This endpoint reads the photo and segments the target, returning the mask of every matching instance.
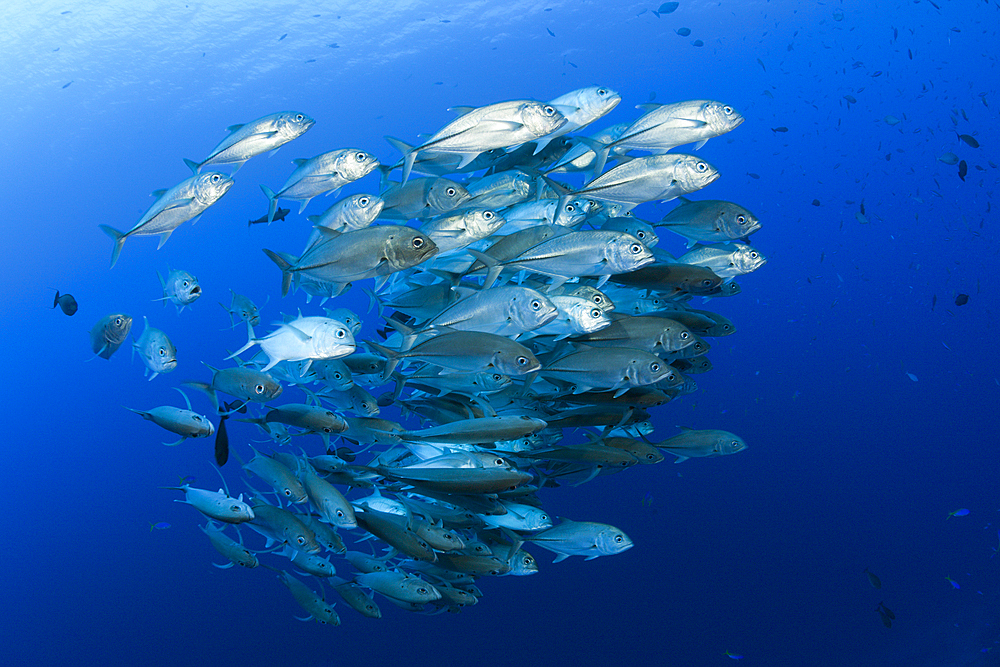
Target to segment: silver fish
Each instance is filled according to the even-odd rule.
[[[131,329],[132,320],[131,316],[120,313],[115,313],[104,317],[96,323],[89,333],[92,349],[95,355],[107,359],[124,343]]]
[[[160,240],[157,248],[161,248],[174,230],[186,221],[195,219],[230,190],[234,182],[230,177],[219,172],[206,172],[191,177],[167,190],[157,190],[152,193],[158,200],[146,211],[134,227],[127,232],[122,232],[107,225],[98,225],[102,230],[115,241],[111,261],[111,268],[116,264],[125,241],[132,236],[160,235]]]
[[[557,554],[553,562],[559,562],[573,555],[584,556],[587,561],[600,556],[618,554],[632,547],[633,543],[622,531],[610,525],[591,522],[577,522],[564,519],[559,525],[526,538],[525,539]]]
[[[144,330],[138,339],[133,343],[133,350],[138,351],[147,369],[144,375],[149,375],[149,380],[153,379],[159,374],[174,371],[177,365],[176,348],[164,332],[149,325],[146,317],[144,317]]]
[[[724,201],[710,200],[692,201],[680,196],[681,204],[666,215],[657,225],[665,227],[687,239],[689,248],[696,243],[716,243],[744,239],[761,228],[759,221],[750,211],[736,204]]]
[[[200,297],[202,292],[198,279],[187,271],[176,269],[168,271],[166,280],[157,272],[157,276],[161,284],[164,295],[161,300],[170,301],[176,305],[179,313],[183,311],[185,307],[190,305]]]
[[[268,222],[273,220],[278,200],[283,198],[301,202],[299,213],[303,211],[311,199],[320,194],[337,191],[343,186],[362,178],[377,167],[378,159],[358,149],[346,148],[321,154],[309,159],[293,159],[296,168],[279,191],[275,192],[261,184],[261,188],[269,200]]]
[[[231,133],[221,141],[202,162],[198,163],[185,159],[185,164],[196,174],[206,165],[236,163],[234,173],[250,158],[275,149],[302,135],[314,125],[315,120],[303,113],[292,111],[285,111],[264,116],[248,123],[229,126],[226,130]]]

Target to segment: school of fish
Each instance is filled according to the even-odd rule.
[[[476,108],[456,107],[457,118],[413,145],[387,137],[399,157],[390,163],[350,146],[298,161],[280,189],[261,185],[269,212],[249,224],[269,224],[290,214],[278,201],[297,200],[300,216],[313,198],[366,178],[377,193],[347,195],[303,225],[303,250],[262,249],[274,265],[274,296],[304,291],[306,304],[258,334],[263,319],[254,300],[233,290],[222,305],[232,326],[248,334],[245,346],[201,365],[179,357],[168,335],[144,318],[144,332],[133,343],[151,380],[185,365],[184,388],[203,393],[213,406],[208,416],[195,411],[186,392],[177,386],[185,406],[128,406],[132,411],[181,439],[214,437],[219,473],[232,452],[252,482],[243,490],[196,488],[185,480],[174,490],[206,520],[201,530],[225,562],[217,566],[273,569],[310,620],[339,626],[332,593],[362,616],[379,618],[381,600],[416,613],[456,612],[482,598],[481,578],[538,573],[533,546],[552,552],[555,560],[616,555],[634,546],[630,538],[613,525],[549,515],[539,490],[587,483],[637,465],[734,454],[748,448],[742,438],[723,430],[690,430],[652,442],[651,411],[697,390],[692,375],[710,370],[708,339],[735,333],[733,322],[692,302],[738,295],[737,278],[761,267],[766,257],[748,241],[761,225],[752,213],[736,203],[686,198],[721,176],[708,160],[672,149],[706,142],[739,126],[744,118],[728,104],[707,100],[641,105],[637,119],[589,134],[582,133],[622,101],[615,90],[595,85],[549,101],[511,100]],[[179,225],[199,217],[234,186],[234,175],[244,162],[299,137],[316,124],[305,112],[284,111],[228,128],[229,134],[201,161],[184,160],[193,176],[156,194],[158,199],[128,232],[100,225],[113,240],[112,268],[128,238],[157,235],[161,247]],[[112,312],[90,330],[91,351],[107,360],[128,340],[133,318]],[[203,295],[197,277],[175,268],[158,281],[179,316]],[[353,286],[369,296],[368,322],[345,308],[322,308]],[[272,442],[269,448],[230,441],[227,420],[252,423]],[[679,204],[660,221],[642,220],[642,205],[672,199]],[[664,229],[686,240],[688,250],[678,258],[656,245]],[[72,316],[77,302],[57,292],[53,304]],[[233,175],[215,170],[235,164]]]

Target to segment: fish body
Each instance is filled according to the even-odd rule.
[[[278,148],[288,142],[302,135],[314,125],[315,120],[307,115],[296,111],[285,111],[267,115],[247,123],[232,125],[226,129],[230,134],[221,141],[201,163],[185,160],[189,168],[196,174],[205,166],[220,164],[237,164],[237,169],[250,158]]]
[[[52,308],[60,307],[63,313],[69,316],[75,315],[78,309],[78,305],[74,297],[69,294],[61,294],[57,289],[56,291]]]
[[[709,139],[731,131],[743,123],[744,117],[729,105],[709,100],[694,100],[662,105],[651,103],[639,105],[646,113],[626,128],[618,139],[607,147],[664,153],[674,147],[690,143],[697,143],[699,148]]]
[[[185,500],[176,502],[183,502],[191,505],[208,517],[222,522],[235,524],[251,521],[256,517],[253,510],[247,503],[243,502],[242,493],[239,498],[233,498],[221,489],[217,492],[191,487],[188,483],[180,487],[170,487],[185,492]]]
[[[230,289],[232,294],[231,305],[228,307],[220,303],[223,308],[230,316],[232,324],[235,316],[252,326],[258,326],[260,322],[259,308],[248,297],[241,295]]]
[[[318,511],[322,520],[336,527],[348,529],[356,528],[357,524],[352,506],[340,492],[334,486],[318,475],[315,469],[309,463],[299,469],[299,477],[311,503]]]
[[[601,330],[611,324],[611,319],[597,306],[591,301],[581,296],[549,295],[549,299],[557,309],[556,317],[530,332],[535,335],[548,335],[555,336],[557,340],[570,336],[590,333]]]
[[[513,169],[496,172],[485,176],[465,186],[470,199],[462,203],[464,207],[486,208],[490,209],[507,207],[527,200],[533,193],[535,189],[535,178],[520,170]]]
[[[224,529],[217,526],[210,520],[205,526],[200,526],[201,530],[205,533],[213,547],[222,555],[230,561],[227,565],[217,566],[223,569],[231,567],[235,564],[251,569],[258,566],[259,562],[255,554],[240,543],[233,540],[224,533]]]
[[[427,603],[441,598],[441,593],[432,585],[415,575],[387,571],[383,572],[370,572],[359,575],[354,579],[360,584],[392,599],[418,603]]]
[[[724,201],[710,200],[693,201],[681,198],[682,203],[666,215],[657,225],[665,227],[687,239],[689,247],[697,243],[711,244],[728,242],[746,238],[761,228],[759,221],[750,211],[736,204]]]
[[[621,101],[620,94],[610,88],[601,86],[592,86],[572,91],[550,101],[550,105],[556,108],[565,117],[567,122],[553,132],[538,140],[538,147],[535,152],[545,147],[553,139],[578,130],[588,125],[611,112]]]
[[[344,583],[335,584],[334,588],[347,604],[363,615],[370,618],[381,618],[381,612],[378,606],[370,595],[366,593],[360,585],[355,582],[342,582]]]
[[[460,155],[459,170],[482,153],[497,148],[507,148],[529,141],[533,141],[552,133],[566,123],[565,117],[551,105],[529,100],[513,100],[489,105],[469,110],[444,127],[419,146],[415,146],[405,153],[402,177],[404,184],[408,179],[415,160],[422,153]]]
[[[278,576],[279,580],[288,588],[296,602],[311,615],[305,619],[314,618],[319,624],[340,626],[340,619],[333,606],[327,603],[308,586],[286,572],[282,571]]]
[[[340,232],[364,228],[370,226],[381,213],[385,204],[384,199],[376,195],[362,194],[352,194],[335,203],[320,215],[308,216],[307,220],[316,226],[320,226]],[[320,235],[316,232],[310,241],[309,246]]]
[[[248,343],[234,353],[230,358],[237,356],[257,343],[270,359],[261,372],[266,372],[280,361],[296,361],[322,359],[334,359],[346,356],[355,351],[355,341],[352,333],[342,322],[329,318],[314,316],[301,317],[281,325],[278,329],[262,338],[254,338],[252,329],[248,324],[249,336]]]
[[[342,284],[371,277],[385,277],[397,271],[415,266],[427,259],[438,251],[436,244],[425,234],[404,225],[379,225],[340,234],[331,231],[328,238],[313,245],[299,258],[281,255],[265,249],[265,253],[276,263],[283,273],[282,294],[287,294],[293,275],[305,275],[320,280]]]
[[[95,355],[107,359],[124,343],[131,329],[132,318],[126,314],[116,313],[104,317],[96,323],[89,333],[91,342],[91,347]]]
[[[213,373],[212,383],[188,382],[184,383],[207,392],[217,410],[218,403],[215,392],[220,391],[246,401],[265,403],[278,397],[282,392],[282,387],[271,375],[254,369],[247,368],[215,369],[209,366]]]
[[[677,457],[674,463],[679,463],[693,457],[707,457],[729,455],[745,450],[748,446],[741,438],[729,432],[721,430],[692,430],[688,429],[678,435],[656,444],[658,448],[673,454]]]
[[[194,438],[209,437],[214,434],[215,430],[213,425],[206,416],[198,414],[189,409],[183,409],[170,406],[160,406],[146,411],[129,409],[139,415],[166,430],[181,436],[182,440],[188,438]]]
[[[305,488],[290,469],[274,457],[265,455],[254,450],[255,456],[242,467],[246,470],[253,473],[269,484],[278,494],[288,502],[298,504],[307,502],[308,498]]]
[[[147,210],[133,228],[125,233],[107,225],[100,225],[101,229],[115,241],[112,254],[111,267],[116,264],[125,241],[132,236],[160,235],[159,249],[178,226],[197,217],[229,191],[234,182],[230,177],[220,172],[210,172],[195,175],[167,190],[158,190],[153,193],[157,198],[156,202]]]
[[[404,183],[390,183],[381,194],[385,204],[380,215],[382,218],[403,221],[415,218],[430,218],[451,211],[468,200],[470,196],[465,187],[454,181],[441,177],[429,177],[410,180]]]
[[[270,224],[271,221],[280,221],[284,220],[287,215],[290,211],[290,209],[281,208],[277,208],[273,216],[273,218],[270,222],[268,219],[268,215],[266,214],[257,219],[247,221],[249,227],[255,224]]]
[[[574,385],[573,393],[577,394],[594,389],[615,391],[620,396],[631,387],[650,385],[665,379],[670,380],[677,376],[677,371],[653,354],[635,348],[591,348],[569,354],[545,365],[541,372],[543,377],[557,379]]]
[[[434,336],[407,349],[397,351],[369,342],[369,345],[389,358],[383,378],[387,380],[400,360],[412,360],[431,363],[454,372],[475,372],[493,369],[505,375],[522,375],[541,368],[541,364],[532,352],[522,345],[505,337],[487,333],[467,331],[455,331]]]
[[[378,166],[378,159],[358,149],[345,148],[321,154],[309,159],[297,159],[293,161],[296,168],[278,192],[271,191],[267,186],[260,186],[269,200],[268,222],[272,222],[278,199],[290,199],[301,203],[299,213],[303,211],[311,199],[320,194],[338,190],[343,186],[364,177]]]
[[[500,230],[506,222],[504,217],[490,209],[474,208],[446,214],[428,220],[421,225],[420,229],[430,237],[438,247],[439,254],[461,249]]]
[[[269,547],[274,543],[286,544],[295,549],[308,554],[315,554],[320,552],[321,548],[312,530],[308,528],[296,514],[275,506],[270,505],[259,499],[253,499],[252,507],[254,516],[248,526],[267,538],[266,546]]]
[[[164,332],[149,325],[147,320],[144,316],[144,329],[138,340],[134,342],[133,347],[140,355],[147,369],[145,375],[149,375],[149,380],[153,379],[159,374],[174,371],[177,365],[176,348]]]
[[[685,264],[674,264],[654,263],[628,273],[613,275],[610,280],[617,283],[658,292],[670,296],[674,296],[685,293],[700,296],[718,294],[723,283],[722,278],[714,273],[710,268]]]
[[[591,346],[604,347],[628,347],[641,349],[654,354],[678,352],[695,342],[696,337],[688,327],[677,321],[667,318],[659,317],[616,315],[610,325],[592,333],[579,336],[573,339]]]
[[[760,252],[751,246],[739,243],[698,245],[678,259],[679,263],[705,267],[720,277],[726,280],[752,272],[768,261]]]
[[[163,291],[163,300],[168,300],[177,306],[179,314],[185,307],[190,305],[200,298],[202,291],[198,279],[187,271],[175,269],[169,271],[166,280],[157,272]]]
[[[483,291],[476,291],[460,299],[427,323],[426,327],[446,327],[455,330],[477,331],[506,336],[512,336],[538,328],[556,317],[557,309],[548,298],[536,290],[519,286],[502,286]]]
[[[618,554],[632,547],[633,543],[622,531],[610,525],[591,522],[579,522],[564,520],[562,523],[525,539],[557,554],[553,562],[559,562],[573,555],[584,556],[587,561],[600,556]]]
[[[575,197],[586,197],[621,204],[625,212],[640,204],[656,200],[665,201],[697,191],[716,180],[720,175],[717,169],[707,162],[691,155],[677,154],[665,154],[639,157],[614,167],[574,193]]]

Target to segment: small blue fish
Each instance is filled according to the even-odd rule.
[[[950,583],[954,589],[961,589],[960,584],[949,577],[945,577],[946,580],[950,582]]]
[[[740,654],[737,654],[727,651],[726,650],[725,655],[731,658],[731,659],[738,660],[743,658],[744,656]]]
[[[970,509],[962,508],[949,513],[947,517],[949,519],[954,516],[966,516],[970,514]]]
[[[150,533],[155,529],[160,530],[168,529],[172,527],[170,523],[164,522],[155,522],[157,523],[150,522]]]

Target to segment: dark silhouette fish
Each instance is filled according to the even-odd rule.
[[[240,399],[229,403],[224,403],[223,408],[220,412],[220,422],[219,427],[216,433],[215,448],[215,458],[218,466],[222,466],[228,461],[229,451],[229,446],[228,435],[225,424],[226,421],[233,412],[247,413],[246,403]]]
[[[284,220],[286,216],[290,211],[290,209],[278,208],[274,215],[273,220],[277,221]],[[267,214],[257,219],[248,221],[248,227],[257,224],[268,223]]]
[[[957,295],[955,301],[955,306],[962,306],[968,303],[969,299],[969,295],[963,293]]]
[[[56,292],[52,308],[59,306],[66,315],[71,316],[75,314],[78,309],[78,305],[74,297],[69,294],[61,294],[57,289]]]
[[[966,161],[962,159],[959,163],[958,175],[964,183],[966,176],[968,172],[968,166]]]

